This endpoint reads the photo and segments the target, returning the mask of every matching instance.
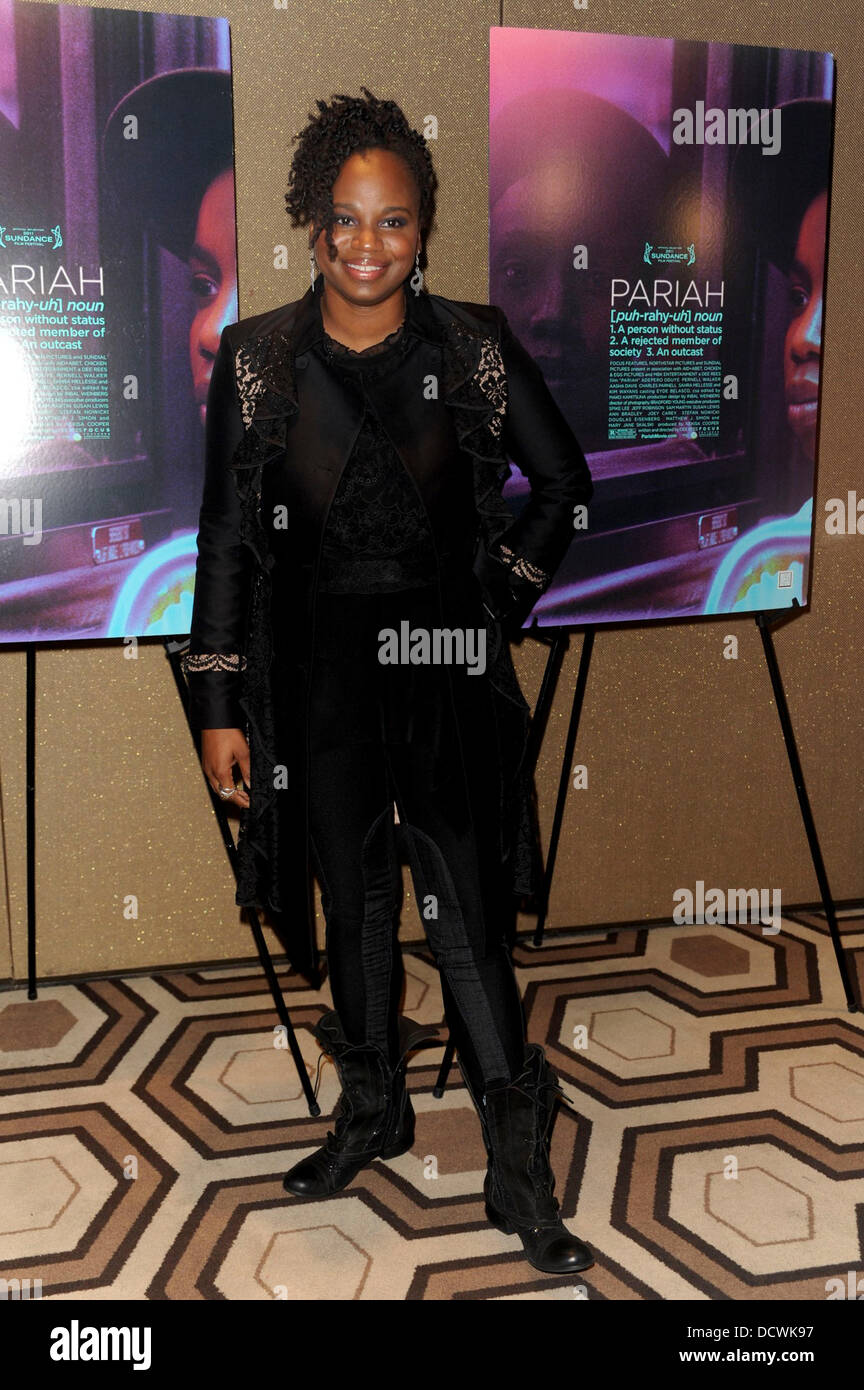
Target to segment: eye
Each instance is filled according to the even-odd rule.
[[[198,271],[190,276],[188,286],[194,296],[198,298],[213,298],[218,292],[218,286],[212,277]]]

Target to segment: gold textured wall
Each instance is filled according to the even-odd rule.
[[[289,0],[285,8],[228,0],[210,9],[231,22],[236,132],[240,317],[298,298],[309,282],[304,232],[290,230],[283,195],[292,139],[317,97],[367,87],[398,100],[415,126],[430,112],[438,117],[439,230],[429,243],[428,287],[462,299],[486,300],[488,27],[496,23],[830,50],[837,59],[838,89],[812,609],[775,636],[830,882],[838,900],[864,897],[864,762],[861,633],[864,537],[827,537],[820,522],[825,499],[861,486],[860,442],[864,435],[862,372],[861,134],[864,129],[864,25],[859,0],[825,0],[817,7],[791,7],[779,0],[722,8],[711,0],[596,0],[580,11],[567,0],[473,0],[331,0],[325,5]],[[549,918],[550,927],[668,916],[676,886],[779,886],[784,904],[816,898],[817,892],[756,625],[743,618],[598,633],[575,761],[588,765],[589,789],[570,791]],[[37,659],[37,902],[40,974],[51,976],[253,956],[252,940],[233,903],[233,882],[161,643],[141,642],[137,661],[125,659],[121,644],[40,648]],[[0,979],[21,978],[26,970],[26,892],[24,845],[24,653],[0,650]],[[581,638],[574,633],[537,772],[542,824],[548,836]],[[537,694],[545,649],[527,640],[514,654],[528,700]],[[145,5],[139,0],[126,7],[202,14],[203,3]],[[423,934],[409,896],[402,937]],[[723,637],[738,634],[739,660],[722,660]],[[274,247],[290,246],[290,270],[274,269]],[[138,918],[125,916],[128,894],[138,899]]]

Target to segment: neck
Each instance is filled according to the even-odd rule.
[[[320,303],[323,326],[326,332],[338,341],[358,351],[380,341],[399,327],[405,317],[406,305],[404,290],[402,286],[385,300],[373,305],[357,305],[332,292],[325,282]]]

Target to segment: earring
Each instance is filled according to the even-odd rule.
[[[310,278],[312,291],[314,292],[315,288],[316,272],[316,265],[314,248],[310,247],[309,258],[310,256]]]
[[[419,263],[419,247],[415,256],[415,268],[410,283],[415,295],[419,295],[423,285],[424,279]]]

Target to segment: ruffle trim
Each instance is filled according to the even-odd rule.
[[[512,524],[513,516],[500,492],[512,471],[504,455],[501,442],[507,406],[506,374],[498,345],[494,338],[477,336],[455,319],[445,328],[443,399],[452,412],[460,448],[472,457],[475,504],[483,520],[488,542],[492,543]]]

